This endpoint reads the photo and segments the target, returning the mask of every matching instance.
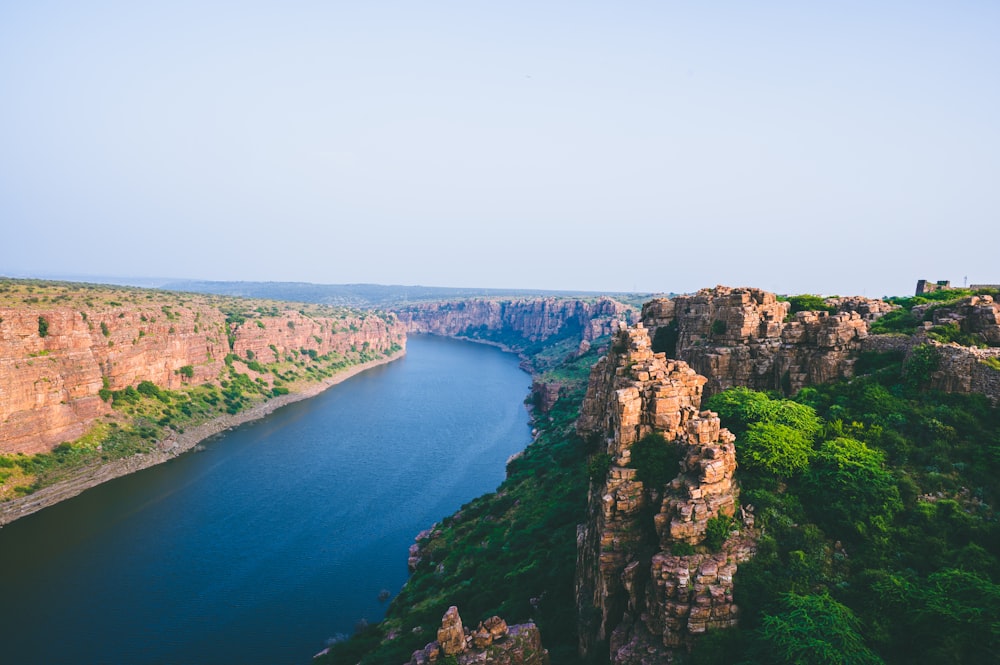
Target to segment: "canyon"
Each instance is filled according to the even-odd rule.
[[[0,307],[0,453],[37,453],[50,451],[55,445],[81,437],[97,419],[112,413],[111,403],[101,397],[101,390],[117,391],[147,381],[171,390],[204,383],[220,383],[228,353],[266,363],[281,361],[286,355],[311,351],[319,355],[336,354],[343,356],[362,350],[381,355],[405,344],[405,332],[395,317],[348,311],[308,315],[284,305],[263,315],[251,311],[239,322],[227,321],[227,313],[201,298],[182,299],[150,292],[150,299],[128,304],[95,303],[93,308],[79,302],[74,306],[41,306]],[[253,378],[271,381],[266,373],[253,372]]]
[[[638,310],[610,298],[484,298],[403,305],[394,313],[298,310],[281,304],[235,312],[190,297],[158,296],[125,304],[0,306],[0,453],[44,453],[114,413],[101,391],[120,391],[147,381],[171,390],[226,380],[226,359],[236,355],[242,362],[281,363],[294,356],[389,357],[405,349],[406,333],[443,335],[494,344],[518,353],[534,378],[532,389],[539,416],[547,414],[565,394],[560,379],[550,379],[544,371],[601,345],[608,349],[591,371],[575,428],[607,464],[593,472],[587,490],[587,516],[577,529],[575,594],[580,653],[626,664],[670,662],[707,631],[737,625],[740,613],[733,596],[734,574],[756,552],[757,535],[751,506],[741,506],[734,437],[713,412],[701,410],[702,399],[737,386],[792,395],[801,388],[853,378],[865,354],[895,354],[909,361],[917,348],[932,347],[937,361],[927,385],[947,392],[982,393],[996,402],[1000,394],[1000,306],[986,294],[946,305],[913,308],[921,322],[913,334],[872,334],[873,323],[898,309],[885,301],[858,297],[825,299],[822,310],[793,311],[793,303],[761,289],[719,286],[689,295],[651,299]],[[449,652],[447,635],[414,654],[412,663],[429,663],[453,656],[461,662],[523,663],[517,651],[500,656],[495,645],[515,643],[507,635],[530,635],[531,653],[543,653],[537,626],[500,634],[501,619],[490,618],[474,630],[460,629],[466,649]],[[637,452],[652,439],[676,456],[676,473],[655,482],[644,476]],[[935,341],[933,332],[950,325],[980,341],[984,348]],[[250,378],[273,386],[273,376],[246,367]],[[710,530],[725,527],[722,542],[711,542]],[[462,627],[456,612],[446,623]]]
[[[422,303],[402,307],[395,311],[409,332],[435,334],[498,343],[517,351],[529,345],[560,339],[571,339],[578,343],[587,345],[597,338],[611,334],[616,323],[621,320],[630,322],[636,319],[636,309],[608,297],[588,299],[547,297],[543,298],[479,298],[457,301]]]

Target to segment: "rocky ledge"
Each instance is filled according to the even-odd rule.
[[[549,665],[548,652],[543,648],[538,628],[532,623],[508,626],[500,617],[494,616],[482,622],[473,630],[464,627],[457,607],[451,606],[442,618],[442,624],[437,634],[437,640],[428,644],[425,648],[414,652],[408,665],[427,665],[440,662],[453,662],[459,665]]]

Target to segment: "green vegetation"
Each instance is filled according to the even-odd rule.
[[[980,336],[973,333],[963,332],[957,322],[952,322],[932,327],[928,332],[928,337],[942,343],[955,343],[965,346],[987,347],[988,345],[982,340]]]
[[[790,304],[789,314],[793,315],[798,312],[803,311],[823,311],[831,313],[836,312],[836,307],[829,305],[823,297],[817,295],[807,294],[788,296],[787,300]]]
[[[711,551],[715,552],[719,551],[735,525],[734,518],[721,514],[707,520],[704,544]]]
[[[39,337],[43,338],[48,335],[48,331],[49,325],[47,320],[43,316],[39,316],[37,320],[38,326],[38,331]]]
[[[736,577],[735,598],[743,611],[740,629],[711,634],[697,644],[691,660],[699,664],[746,663],[994,663],[1000,646],[1000,527],[994,507],[1000,494],[1000,411],[981,396],[926,392],[924,379],[935,360],[932,347],[924,347],[904,375],[899,355],[869,356],[865,365],[870,374],[845,382],[804,389],[791,401],[743,389],[728,390],[707,400],[705,407],[722,412],[723,423],[736,433],[743,503],[756,506],[757,523],[763,530],[756,559],[742,565]],[[777,423],[785,426],[766,447],[754,433]]]
[[[900,306],[900,309],[887,313],[873,323],[870,330],[871,334],[913,334],[923,321],[933,321],[934,311],[939,308],[952,306],[964,299],[976,294],[988,294],[1000,298],[1000,293],[987,290],[974,291],[967,289],[951,289],[915,296],[886,298],[886,301]],[[930,336],[943,342],[954,341],[964,345],[982,346],[982,341],[977,337],[961,333],[953,323],[933,328]],[[927,306],[920,319],[911,311],[918,306]]]
[[[630,466],[636,469],[636,479],[642,482],[646,488],[660,490],[674,478],[678,475],[681,456],[681,448],[672,442],[668,443],[660,433],[653,433],[636,442],[632,447]]]
[[[743,613],[740,629],[713,632],[699,640],[688,662],[702,665],[800,663],[911,664],[993,662],[1000,646],[1000,524],[994,508],[1000,489],[1000,413],[981,396],[928,393],[924,380],[936,357],[928,346],[904,373],[901,353],[867,354],[857,366],[868,374],[851,381],[805,389],[790,400],[737,387],[705,401],[736,435],[743,504],[752,504],[762,533],[756,558],[740,567],[734,593]],[[612,459],[576,438],[572,427],[591,357],[551,368],[546,375],[567,385],[550,419],[539,418],[540,437],[508,467],[509,477],[498,491],[470,502],[421,543],[423,560],[381,624],[366,627],[354,639],[334,646],[324,663],[398,663],[432,638],[446,606],[457,603],[470,624],[496,612],[513,622],[535,618],[556,664],[576,662],[576,622],[572,614],[576,524],[584,520],[586,485],[605,476]],[[659,483],[677,472],[670,447],[652,437],[633,446],[632,463],[646,482]],[[705,548],[718,549],[734,525],[730,518],[718,517],[708,524]],[[674,554],[694,553],[695,547],[677,544]]]

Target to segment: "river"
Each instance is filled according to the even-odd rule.
[[[204,442],[204,450],[108,483],[0,529],[0,663],[24,664],[304,664],[330,640],[350,634],[360,620],[375,622],[384,615],[383,589],[395,595],[406,580],[406,552],[416,533],[502,482],[506,459],[531,441],[524,399],[531,383],[514,356],[491,347],[436,337],[411,336],[405,358],[360,374],[311,399],[288,405],[267,417]]]

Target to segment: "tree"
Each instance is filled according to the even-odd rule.
[[[806,432],[781,423],[759,422],[751,424],[742,438],[737,441],[738,461],[748,467],[763,470],[778,476],[787,478],[798,474],[807,468],[812,450],[812,439]]]
[[[839,527],[846,527],[864,533],[866,524],[887,523],[902,507],[895,479],[885,468],[885,458],[882,452],[869,448],[865,443],[846,437],[837,437],[822,444],[814,456],[812,467],[806,478],[807,493],[814,498],[808,504],[822,519]]]
[[[764,651],[770,655],[769,661],[781,665],[880,665],[884,662],[870,649],[866,646],[860,633],[860,623],[851,610],[824,593],[820,594],[800,595],[793,593],[785,594],[782,600],[783,612],[764,615],[759,635],[764,643]]]

